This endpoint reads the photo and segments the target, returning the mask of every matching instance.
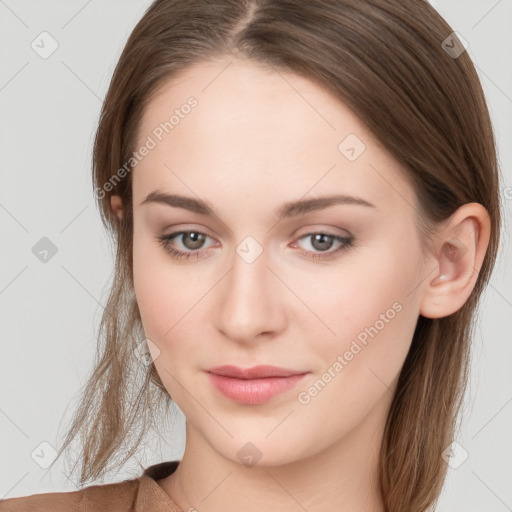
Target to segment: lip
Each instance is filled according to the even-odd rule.
[[[268,401],[272,398],[292,388],[310,372],[308,372],[286,369],[273,366],[261,365],[246,369],[230,365],[218,366],[207,371],[210,381],[215,388],[228,398],[238,403],[252,405],[262,404]]]
[[[207,371],[214,374],[229,377],[241,379],[255,379],[273,377],[288,377],[296,375],[308,373],[308,372],[297,370],[282,368],[270,365],[259,365],[248,368],[243,368],[232,365],[223,365],[211,368]]]

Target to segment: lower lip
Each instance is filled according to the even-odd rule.
[[[284,392],[292,388],[301,380],[305,377],[306,373],[287,377],[274,377],[254,379],[242,379],[218,375],[207,372],[214,387],[226,396],[238,403],[253,405],[261,404],[266,402],[275,396]]]

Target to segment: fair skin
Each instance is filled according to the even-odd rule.
[[[301,77],[238,59],[198,63],[161,89],[146,107],[139,129],[138,149],[154,129],[192,95],[199,103],[133,169],[134,246],[133,253],[135,292],[146,336],[160,351],[154,362],[163,384],[186,417],[186,447],[177,472],[157,482],[184,511],[192,507],[199,511],[247,511],[375,512],[384,510],[378,490],[378,456],[387,411],[420,314],[434,319],[458,311],[472,292],[489,240],[489,223],[485,208],[475,202],[462,206],[435,234],[433,254],[424,251],[416,225],[417,200],[399,165],[350,110],[317,85]],[[298,386],[259,405],[238,404],[220,394],[211,385],[204,370],[223,363],[247,367],[265,363],[310,372]],[[378,332],[321,390],[306,403],[299,402],[298,394],[311,388],[365,329],[376,325],[382,314],[389,315]],[[336,194],[355,196],[374,205],[340,204],[280,219],[273,213],[284,203]],[[156,202],[140,204],[154,190],[205,200],[214,211],[211,216]],[[175,259],[159,242],[157,236],[185,231],[207,233],[202,245],[189,236],[178,236],[168,245],[177,250],[195,254],[191,259]],[[367,148],[351,162],[337,148],[347,134],[356,134]],[[255,238],[263,252],[249,264],[235,249],[248,236]],[[327,249],[315,242],[312,232],[354,238],[354,245],[336,253],[341,244],[334,238],[327,238]],[[261,457],[253,467],[244,464],[237,454],[248,442],[255,446]],[[110,204],[121,220],[124,214],[120,198],[114,195]],[[390,319],[394,303],[402,307]],[[327,251],[331,257],[313,259]]]

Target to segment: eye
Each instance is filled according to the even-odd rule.
[[[202,249],[207,238],[211,238],[205,233],[198,231],[181,231],[169,234],[157,236],[157,239],[167,252],[177,259],[200,258],[200,249]],[[354,238],[351,236],[345,237],[333,234],[321,232],[312,232],[302,236],[297,240],[310,240],[311,249],[302,250],[309,258],[327,258],[331,257],[335,254],[347,250],[354,245]],[[184,250],[173,247],[173,243],[175,239],[180,240]],[[330,249],[338,243],[338,248],[334,250]],[[295,242],[291,247],[295,247],[298,242]]]
[[[354,238],[351,236],[346,237],[339,235],[321,232],[314,232],[303,235],[298,240],[308,240],[310,241],[308,245],[314,249],[307,249],[304,251],[308,257],[315,258],[328,258],[339,252],[345,251],[354,245]],[[334,245],[338,244],[338,248],[331,251],[330,250]],[[293,247],[299,242],[295,242]]]
[[[163,248],[174,257],[178,259],[181,258],[188,258],[192,257],[199,258],[199,254],[198,249],[201,249],[206,239],[210,238],[207,234],[197,231],[182,231],[156,237]],[[185,249],[184,251],[175,248],[170,244],[175,239],[180,240]]]

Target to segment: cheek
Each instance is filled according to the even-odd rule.
[[[325,328],[319,340],[317,325],[315,330],[308,328],[309,350],[320,357],[321,365],[316,368],[316,374],[305,384],[297,398],[305,417],[324,417],[324,442],[354,429],[375,408],[386,407],[393,394],[399,374],[409,350],[418,316],[418,297],[410,292],[416,284],[419,259],[400,260],[392,251],[384,250],[369,262],[359,258],[357,265],[352,266],[350,272],[340,271],[339,281],[331,280],[330,285],[316,288],[308,297],[310,307],[321,313],[321,319],[337,334],[333,335]],[[314,433],[319,422],[307,423]]]
[[[174,276],[170,276],[170,268],[168,257],[163,248],[159,246],[158,241],[151,239],[151,234],[144,232],[139,234],[135,225],[133,249],[133,267],[134,289],[146,336],[151,339],[153,337],[161,343],[164,335],[179,319],[183,299],[180,292],[179,273],[175,271]]]
[[[187,397],[182,388],[177,383],[175,379],[182,380],[179,375],[181,364],[192,359],[191,354],[194,350],[191,346],[190,340],[200,339],[200,333],[193,334],[192,330],[197,328],[198,322],[189,321],[196,312],[192,309],[197,300],[193,300],[191,288],[177,268],[170,276],[170,265],[165,253],[156,243],[152,251],[144,249],[142,243],[137,244],[134,238],[134,282],[135,294],[139,309],[145,337],[157,346],[158,350],[153,357],[156,370],[170,396],[182,407],[186,405]],[[159,250],[164,256],[158,254]]]
[[[408,253],[396,251],[396,244],[385,244],[371,251],[361,251],[340,264],[339,271],[329,270],[329,279],[308,280],[307,303],[311,310],[322,320],[323,326],[315,319],[314,338],[318,338],[319,328],[322,332],[322,342],[316,346],[326,364],[333,363],[339,354],[347,361],[346,373],[359,372],[358,378],[367,378],[371,372],[359,370],[362,366],[380,369],[388,382],[392,380],[394,374],[401,366],[409,348],[419,312],[419,297],[415,292],[421,271],[421,250],[419,246],[409,248]],[[313,333],[313,324],[309,324],[308,330]],[[307,293],[305,288],[301,293]]]
[[[204,298],[211,286],[203,273],[192,270],[193,265],[178,266],[164,248],[160,246],[156,240],[152,240],[150,234],[142,233],[139,237],[135,231],[134,241],[133,264],[134,285],[135,293],[146,337],[155,342],[163,353],[169,353],[178,354],[182,345],[179,340],[201,339],[201,329],[204,329],[204,323],[196,321],[205,303]],[[160,362],[155,361],[155,366]]]

